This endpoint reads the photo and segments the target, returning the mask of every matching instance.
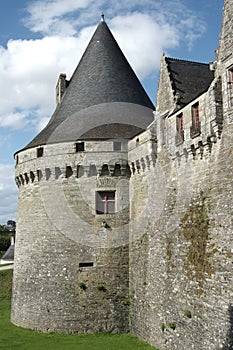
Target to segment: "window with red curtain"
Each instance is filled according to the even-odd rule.
[[[97,192],[96,193],[96,213],[99,214],[111,214],[115,213],[116,209],[115,207],[116,203],[115,196],[115,191],[99,191]]]
[[[183,124],[183,115],[182,113],[178,115],[177,114],[176,121],[177,133],[183,136],[184,131]]]
[[[192,106],[192,126],[193,124],[194,129],[198,129],[199,127],[200,118],[199,117],[199,104],[198,102]]]

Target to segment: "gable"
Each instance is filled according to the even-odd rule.
[[[167,68],[169,73],[174,94],[177,98],[177,102],[181,108],[186,105],[199,96],[203,93],[207,91],[210,85],[214,78],[214,72],[209,69],[209,64],[188,61],[171,58],[166,57]]]

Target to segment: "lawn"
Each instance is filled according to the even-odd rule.
[[[113,335],[109,334],[87,335],[68,335],[52,333],[53,334],[48,334],[40,333],[14,326],[10,322],[10,306],[11,286],[12,270],[7,270],[5,271],[0,271],[0,349],[13,350],[11,349],[23,350],[100,350],[155,350],[155,348],[139,340],[135,337],[129,334]]]

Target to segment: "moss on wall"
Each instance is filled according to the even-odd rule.
[[[196,198],[193,198],[189,207],[181,219],[181,224],[179,232],[179,235],[183,237],[189,243],[188,248],[186,260],[184,263],[184,267],[186,271],[189,278],[194,278],[198,283],[200,288],[202,287],[206,275],[210,275],[215,271],[211,265],[210,260],[210,256],[213,252],[207,252],[207,246],[209,239],[209,225],[208,210],[206,201],[206,197],[203,191],[199,194]]]

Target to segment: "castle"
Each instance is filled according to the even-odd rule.
[[[219,46],[216,51],[216,61],[209,65],[162,56],[156,106],[156,110],[120,49],[103,18],[98,26],[71,79],[67,82],[65,74],[60,74],[56,89],[57,107],[48,125],[26,147],[15,154],[16,166],[16,182],[19,188],[18,211],[11,320],[16,325],[46,332],[86,333],[101,332],[131,332],[162,350],[186,349],[205,350],[233,349],[233,285],[232,204],[233,194],[232,177],[233,155],[232,145],[233,125],[233,0],[225,0]]]

